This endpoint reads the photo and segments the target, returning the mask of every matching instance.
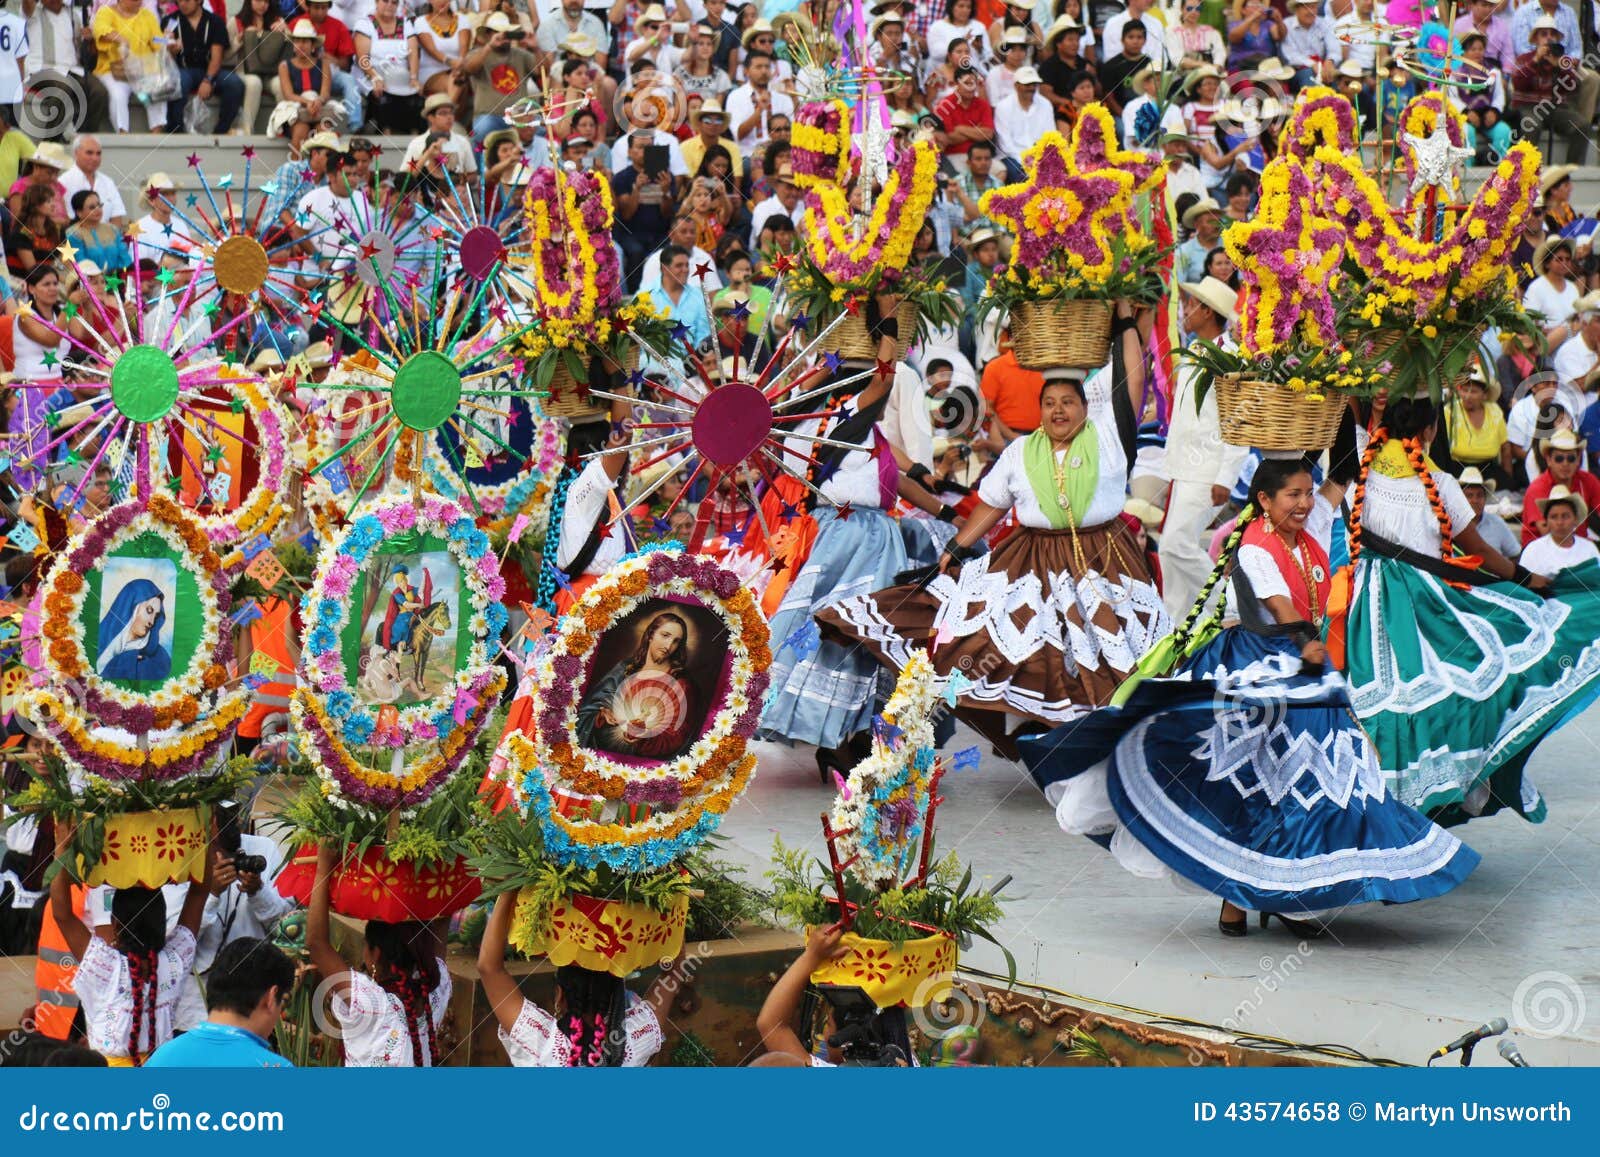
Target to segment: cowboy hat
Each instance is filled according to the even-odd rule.
[[[741,35],[741,46],[748,48],[752,39],[760,35],[776,35],[774,27],[770,20],[763,17],[753,22],[749,28]],[[878,19],[875,24],[892,20],[903,23],[898,17],[885,16]]]
[[[483,142],[483,153],[485,157],[492,160],[499,143],[506,141],[518,144],[520,149],[520,139],[516,129],[498,129],[486,135]]]
[[[1071,31],[1083,32],[1083,25],[1069,14],[1063,14],[1054,21],[1047,32],[1044,41],[1044,47],[1046,51],[1050,50],[1056,40],[1062,35]]]
[[[48,141],[38,145],[34,153],[28,159],[33,165],[40,165],[63,172],[72,167],[74,163],[60,144]]]
[[[1568,179],[1579,170],[1579,166],[1566,164],[1551,167],[1545,170],[1541,178],[1540,185],[1541,196],[1546,195],[1556,186]]]
[[[1222,80],[1222,72],[1215,66],[1208,63],[1197,67],[1189,71],[1185,80],[1186,86],[1196,86],[1200,80],[1208,78]]]
[[[502,12],[497,11],[490,14],[481,26],[492,33],[508,33],[520,30],[520,25],[509,16]],[[652,10],[661,14],[661,21],[665,21],[665,14],[659,6],[652,6]],[[640,17],[641,21],[648,19],[649,11]]]
[[[285,364],[280,354],[273,348],[269,346],[260,351],[250,362],[248,368],[254,373],[262,373],[275,369],[282,368]]]
[[[1130,496],[1125,503],[1123,512],[1136,518],[1148,531],[1160,527],[1166,515],[1163,509],[1144,499]]]
[[[1186,210],[1182,217],[1181,222],[1185,228],[1194,228],[1196,223],[1201,216],[1207,213],[1221,213],[1222,207],[1213,199],[1209,197],[1204,197]]]
[[[1456,479],[1461,487],[1476,486],[1483,488],[1487,493],[1492,494],[1497,489],[1497,485],[1493,480],[1485,478],[1478,467],[1470,466],[1463,469]]]
[[[1236,316],[1235,311],[1238,293],[1218,278],[1207,275],[1196,283],[1179,283],[1179,288],[1213,311],[1226,322],[1232,322]]]
[[[1031,65],[1024,65],[1014,72],[1013,80],[1016,85],[1036,85],[1041,83],[1041,77],[1037,70]]]
[[[331,364],[333,351],[330,343],[326,341],[319,341],[309,345],[305,351],[300,355],[308,365],[314,368],[319,368]]]
[[[1360,62],[1353,59],[1347,59],[1339,64],[1337,71],[1339,75],[1353,79],[1360,79],[1365,75],[1365,71]]]
[[[1551,256],[1557,249],[1565,249],[1569,255],[1573,252],[1573,243],[1568,239],[1558,235],[1547,238],[1536,247],[1531,264],[1534,270],[1542,275]]]
[[[876,18],[872,23],[869,34],[871,39],[876,39],[879,33],[883,27],[893,24],[904,26],[906,20],[895,12],[889,12]],[[747,38],[750,31],[754,31],[755,26],[753,24],[751,29],[746,34]]]
[[[582,32],[577,32],[569,35],[558,46],[562,53],[583,58],[588,58],[597,54],[598,46],[593,38]]]
[[[1158,65],[1147,63],[1135,71],[1130,80],[1130,84],[1136,88],[1144,83],[1149,78],[1159,78],[1161,71]]]
[[[713,97],[704,101],[689,113],[688,117],[691,127],[697,127],[698,122],[708,115],[720,116],[726,119],[726,112],[724,107],[717,98]]]
[[[1554,17],[1547,15],[1540,15],[1533,23],[1531,27],[1531,31],[1549,30],[1560,32],[1560,24]]]
[[[1001,42],[1003,50],[1012,46],[1018,46],[1027,47],[1029,40],[1027,29],[1018,25],[1007,29]]]
[[[162,171],[157,171],[150,174],[143,183],[140,194],[141,201],[148,205],[154,203],[151,194],[158,191],[169,192],[176,192],[176,184],[169,175]]]
[[[320,38],[315,25],[308,18],[300,18],[291,26],[290,39],[310,39],[315,40]]]
[[[430,95],[426,100],[423,107],[424,114],[428,114],[441,108],[454,106],[454,101],[448,93],[441,92]]]
[[[998,243],[1001,235],[993,229],[986,226],[981,226],[976,229],[966,238],[965,243],[969,253],[986,242],[994,241]]]
[[[309,136],[304,144],[303,149],[307,153],[316,149],[326,149],[336,153],[343,153],[344,145],[335,134],[327,131],[322,131]]]
[[[1541,453],[1552,450],[1563,451],[1579,451],[1586,447],[1586,441],[1571,429],[1562,429],[1556,431],[1541,443]]]
[[[1232,125],[1239,126],[1252,119],[1258,122],[1274,121],[1282,118],[1287,111],[1279,101],[1271,96],[1256,102],[1256,107],[1253,113],[1243,98],[1231,98],[1224,102],[1214,117]]]
[[[1264,61],[1256,71],[1256,76],[1262,79],[1276,81],[1288,81],[1294,79],[1294,70],[1287,63],[1275,57],[1271,57]]]
[[[1570,503],[1574,509],[1578,523],[1582,524],[1588,517],[1588,509],[1584,500],[1580,494],[1574,492],[1564,485],[1555,485],[1547,497],[1534,501],[1542,514],[1547,514],[1548,508],[1552,503],[1563,501]]]
[[[1486,373],[1481,362],[1474,358],[1466,381],[1478,384],[1484,389],[1487,401],[1491,403],[1497,402],[1501,394],[1501,387],[1497,377]]]

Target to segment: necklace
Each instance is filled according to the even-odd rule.
[[[1307,552],[1299,548],[1300,535],[1297,531],[1294,543],[1289,545],[1289,553],[1298,566],[1307,591],[1308,603],[1311,610],[1311,620],[1314,626],[1321,627],[1324,616],[1323,609],[1319,604],[1316,580],[1306,558]]]

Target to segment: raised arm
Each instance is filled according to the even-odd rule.
[[[498,1022],[506,1032],[512,1031],[521,1013],[524,998],[518,985],[505,968],[505,952],[516,903],[516,892],[507,892],[497,898],[485,928],[478,955],[478,968],[480,980]]]
[[[766,1051],[788,1054],[809,1062],[810,1055],[793,1025],[811,975],[822,963],[844,951],[839,944],[844,931],[839,923],[812,932],[802,953],[772,988],[758,1015],[757,1028]]]
[[[55,827],[56,832],[55,849],[60,865],[52,881],[50,889],[51,912],[73,957],[81,961],[88,948],[93,935],[92,929],[74,910],[72,898],[73,872],[69,870],[69,854],[74,830],[71,824],[57,820]]]
[[[322,976],[325,982],[333,985],[333,992],[344,994],[350,986],[349,970],[344,959],[334,948],[331,942],[331,881],[338,853],[332,845],[325,845],[318,848],[317,864],[307,917],[306,946],[313,965]]]

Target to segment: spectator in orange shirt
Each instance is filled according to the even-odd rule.
[[[992,450],[997,453],[1017,437],[1030,433],[1038,427],[1041,419],[1039,399],[1045,381],[1041,373],[1024,369],[1019,365],[1010,344],[1010,336],[1008,331],[1002,338],[1003,352],[988,363],[983,369],[980,388],[994,422],[990,437],[998,441]]]

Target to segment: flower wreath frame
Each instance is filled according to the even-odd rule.
[[[925,651],[912,651],[880,716],[885,724],[902,732],[898,742],[877,738],[870,755],[853,768],[831,811],[830,823],[837,836],[838,852],[853,874],[870,888],[898,887],[908,872],[907,858],[917,855],[929,805],[936,749],[932,713],[939,700],[936,673]],[[897,838],[887,836],[879,818],[886,807],[906,810],[910,817]]]
[[[254,378],[232,378],[216,384],[239,397],[249,408],[249,416],[257,432],[256,458],[259,468],[255,486],[243,495],[237,509],[207,515],[193,514],[215,546],[224,548],[231,547],[262,534],[270,534],[288,513],[283,498],[286,475],[291,459],[289,432],[290,422],[287,412]],[[235,549],[223,559],[223,565],[232,568],[245,561],[242,551]]]
[[[527,514],[533,520],[533,509],[548,499],[554,479],[563,465],[561,418],[541,418],[531,407],[529,418],[539,426],[530,455],[521,472],[502,482],[493,484],[465,483],[460,472],[453,468],[433,439],[429,438],[423,464],[424,484],[429,490],[461,505],[475,503],[479,511],[490,520],[486,528],[492,534],[518,514]]]
[[[734,573],[709,559],[668,548],[647,550],[623,559],[596,582],[563,618],[549,650],[538,664],[540,700],[530,735],[513,731],[503,746],[514,794],[541,824],[547,851],[559,861],[640,871],[666,867],[708,836],[753,775],[756,760],[746,747],[757,731],[772,658],[768,628],[755,599]],[[729,666],[721,696],[708,714],[711,723],[685,755],[647,768],[618,762],[575,742],[578,691],[596,647],[598,635],[651,598],[691,599],[722,618],[729,631]],[[605,823],[559,814],[550,798],[553,787],[628,805],[665,805],[677,810],[657,811],[636,824]]]
[[[233,655],[232,633],[221,628],[231,606],[230,576],[198,520],[168,497],[160,494],[114,506],[75,535],[42,585],[42,660],[47,684],[34,694],[34,707],[60,711],[67,731],[87,737],[87,718],[100,726],[118,727],[139,734],[198,722],[207,696],[222,690]],[[202,613],[199,637],[187,669],[155,692],[143,693],[117,687],[102,679],[87,662],[83,616],[89,585],[86,579],[117,547],[147,533],[154,533],[177,557],[180,565],[195,581]],[[207,711],[207,729],[222,727],[222,719],[247,698],[237,691]],[[156,756],[172,757],[170,748],[138,752],[111,743],[104,746],[145,756],[131,761],[135,766],[164,765]],[[83,719],[75,719],[75,703],[56,688],[81,686]]]
[[[338,721],[339,738],[345,743],[400,748],[418,743],[447,740],[464,723],[456,718],[456,706],[462,694],[473,697],[481,708],[495,683],[504,686],[504,676],[495,666],[496,647],[509,619],[503,604],[505,584],[487,538],[467,511],[449,500],[429,496],[419,507],[409,496],[385,495],[364,510],[342,533],[325,544],[305,602],[306,636],[302,654],[298,697],[323,700],[311,703],[313,716]],[[398,723],[378,733],[376,712],[352,693],[344,670],[341,638],[349,620],[351,589],[370,558],[391,538],[415,531],[443,539],[458,565],[474,614],[463,626],[472,636],[468,659],[443,691],[398,713]]]

